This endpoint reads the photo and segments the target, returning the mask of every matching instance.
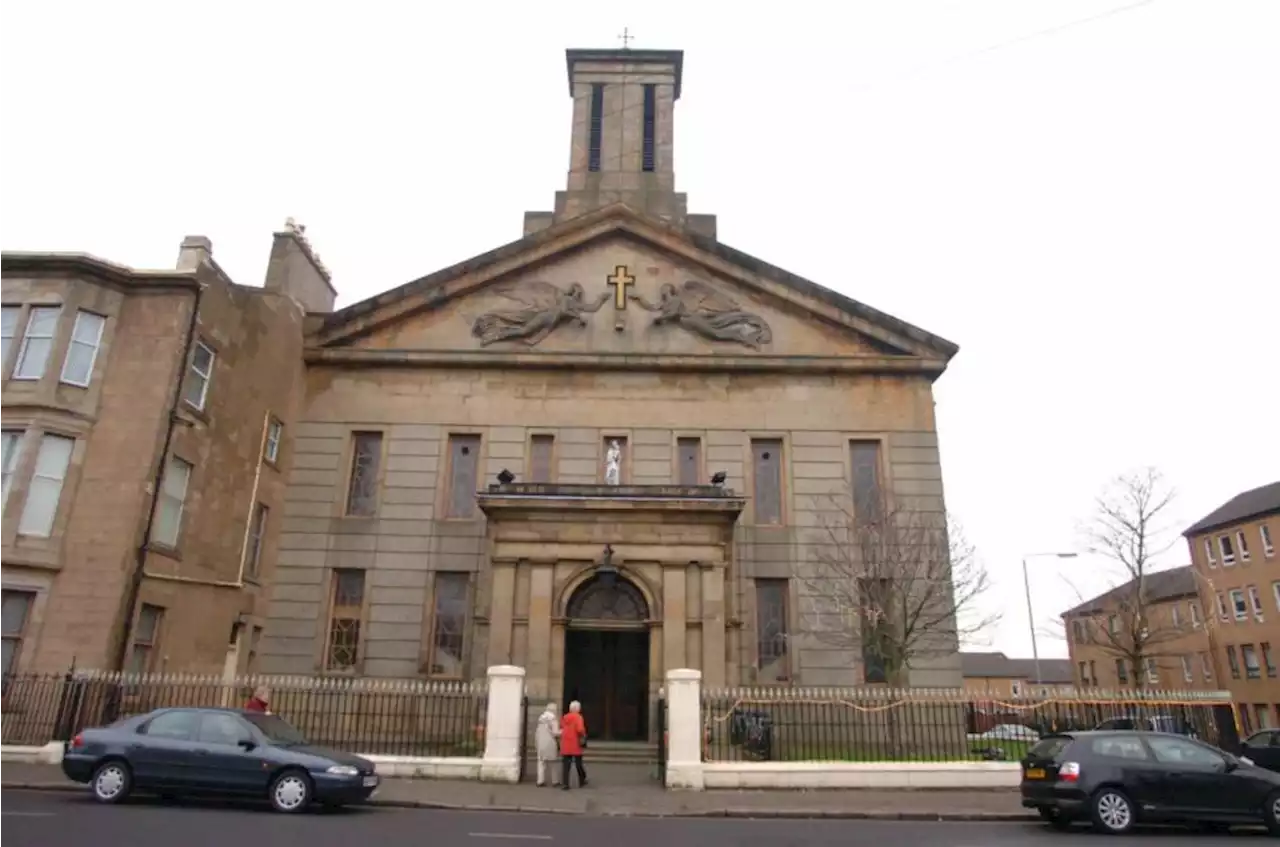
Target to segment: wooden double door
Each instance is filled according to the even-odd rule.
[[[564,710],[574,700],[580,702],[590,739],[621,741],[646,741],[648,733],[648,708],[649,632],[645,630],[619,629],[615,630],[569,629],[566,633]]]

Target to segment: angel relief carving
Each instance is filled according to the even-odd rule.
[[[550,283],[542,281],[528,281],[499,289],[496,294],[522,306],[517,309],[490,311],[479,316],[473,323],[472,333],[484,346],[501,341],[518,341],[530,346],[536,345],[565,322],[574,322],[582,326],[586,325],[585,315],[598,311],[611,294],[603,293],[595,300],[587,302],[583,287],[575,282],[563,290]]]
[[[712,341],[734,342],[756,349],[772,341],[772,331],[767,322],[760,316],[740,308],[736,301],[718,292],[708,284],[695,280],[688,280],[678,288],[672,282],[661,285],[658,303],[650,303],[638,294],[630,294],[629,298],[648,311],[657,313],[651,325],[673,323],[695,334]]]

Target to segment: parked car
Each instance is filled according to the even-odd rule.
[[[1116,834],[1129,831],[1135,824],[1180,822],[1220,827],[1236,823],[1263,823],[1274,836],[1280,836],[1280,776],[1209,745],[1180,734],[1139,731],[1092,731],[1046,736],[1022,758],[1021,805],[1036,809],[1042,818],[1056,828],[1065,829],[1075,822],[1088,820],[1100,832]]]
[[[103,803],[121,803],[136,789],[168,796],[215,794],[265,798],[280,812],[299,812],[314,803],[335,806],[367,800],[380,784],[373,763],[361,757],[309,744],[298,730],[277,715],[236,709],[198,708],[169,708],[131,717],[102,728],[86,729],[66,744],[61,766],[71,780],[90,785],[95,797]]]
[[[998,724],[985,732],[969,735],[969,741],[994,740],[1033,742],[1039,740],[1040,735],[1035,729],[1018,724]]]
[[[1273,771],[1280,771],[1280,730],[1268,729],[1257,732],[1249,737],[1242,742],[1241,757],[1247,759],[1258,766]]]

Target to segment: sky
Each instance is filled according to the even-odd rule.
[[[1034,616],[1041,656],[1066,656],[1055,616],[1115,582],[1116,570],[1084,550],[1080,529],[1107,480],[1134,467],[1157,466],[1177,493],[1165,566],[1190,561],[1177,532],[1240,491],[1278,479],[1280,264],[1280,3],[1273,0],[891,0],[749,6],[722,2],[346,3],[7,1],[0,30],[0,248],[83,251],[136,267],[173,267],[184,234],[209,235],[216,259],[239,283],[261,285],[273,231],[290,215],[304,225],[347,305],[519,237],[524,210],[548,210],[567,173],[570,112],[564,49],[618,46],[625,26],[635,48],[684,49],[684,84],[676,115],[676,180],[694,212],[718,214],[720,240],[958,343],[962,348],[935,388],[947,500],[993,578],[983,604],[1004,616],[978,645],[1025,657],[1032,651],[1020,561],[1027,553],[1076,551],[1078,559],[1030,559]]]

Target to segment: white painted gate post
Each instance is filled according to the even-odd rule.
[[[481,781],[514,783],[519,781],[520,760],[524,753],[520,748],[521,724],[524,718],[523,705],[525,670],[517,666],[499,665],[488,668],[487,713],[485,731],[485,746],[480,774]]]
[[[666,760],[666,787],[675,789],[700,790],[704,788],[702,753],[701,672],[693,669],[674,669],[667,672],[666,679],[668,742]]]

